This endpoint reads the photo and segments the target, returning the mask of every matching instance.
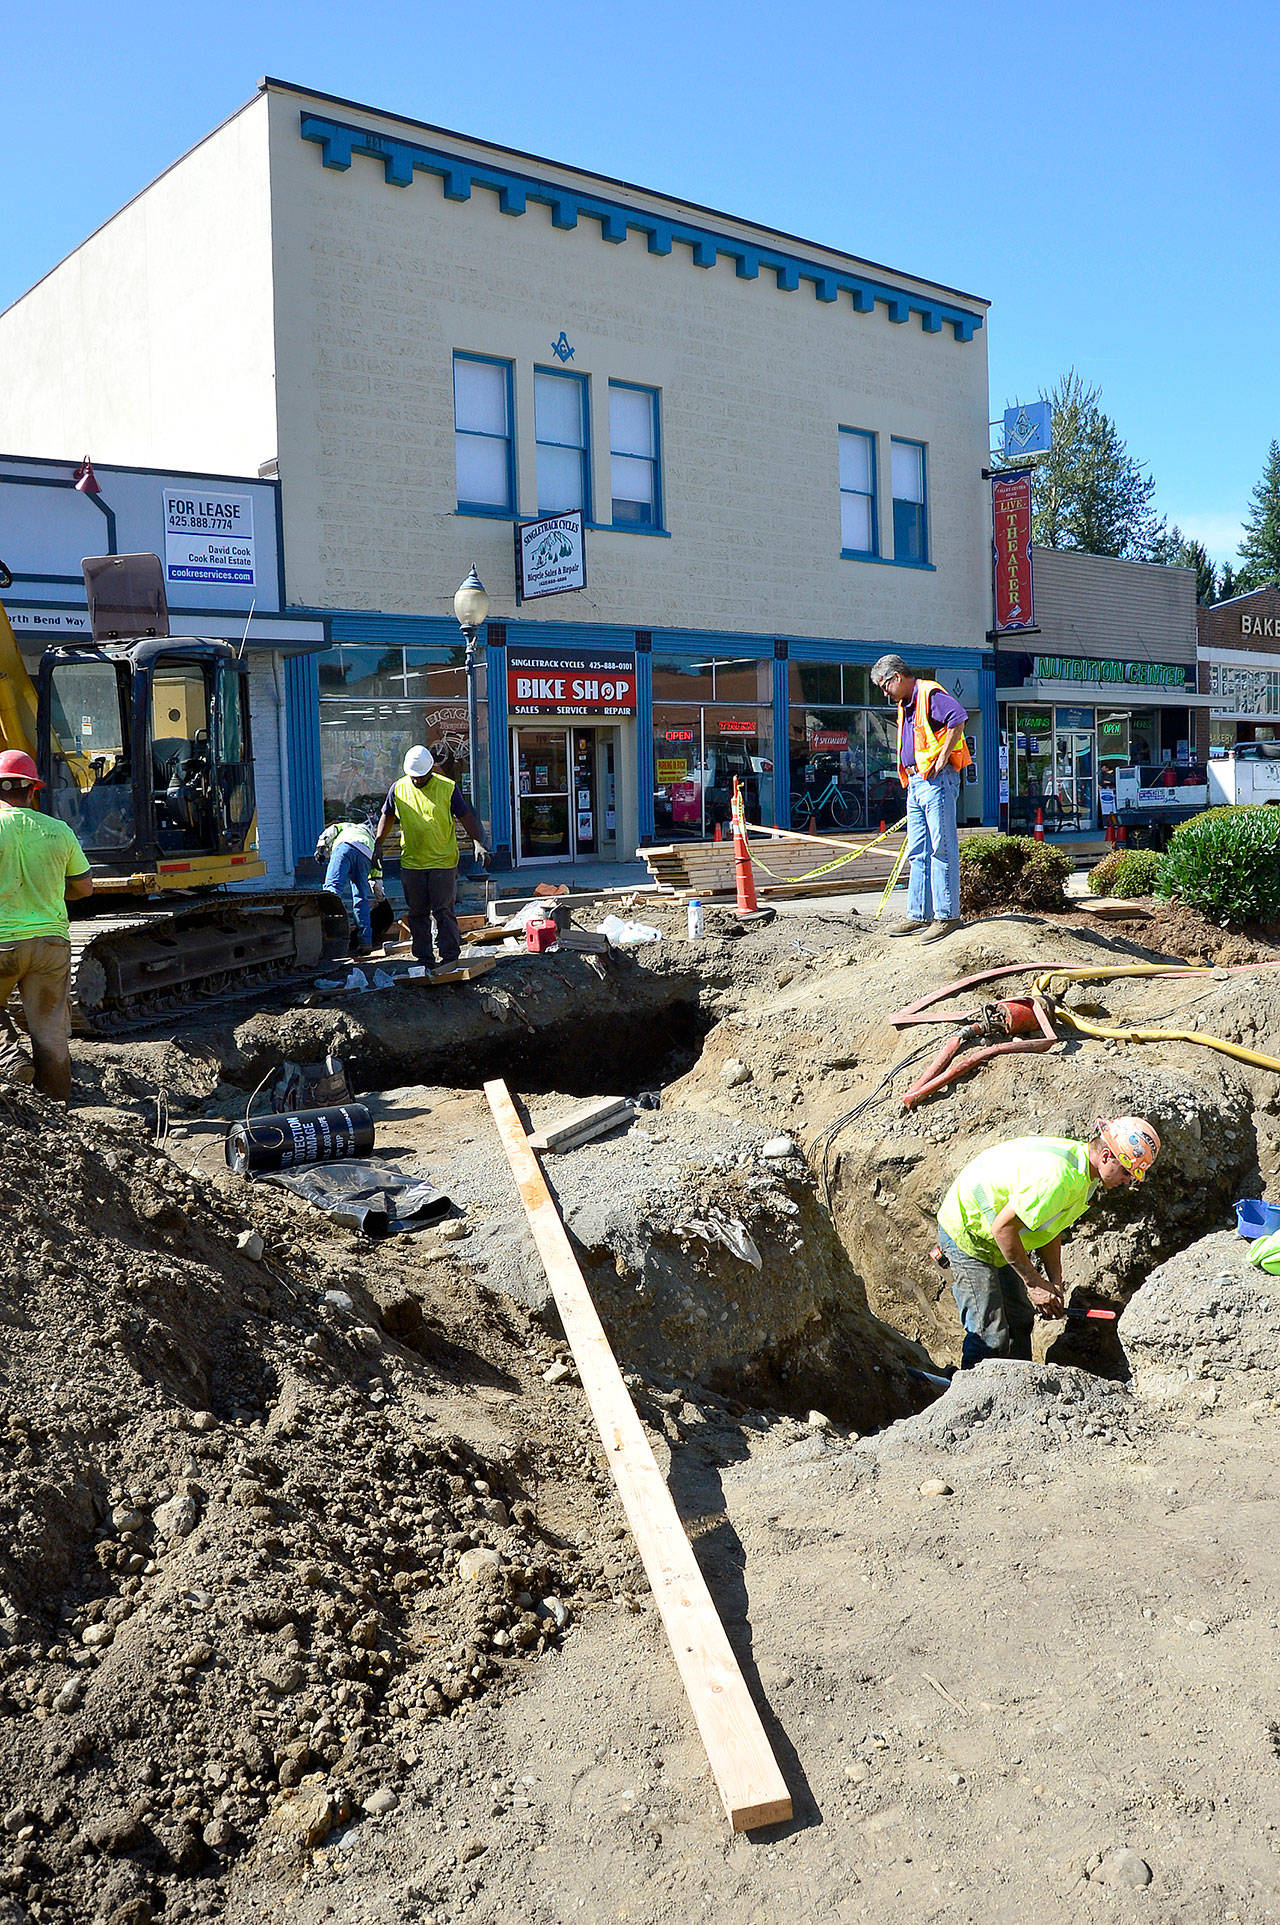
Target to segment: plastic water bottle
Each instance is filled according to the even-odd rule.
[[[705,936],[705,915],[702,900],[694,899],[689,902],[687,909],[687,932],[689,942],[700,940]]]

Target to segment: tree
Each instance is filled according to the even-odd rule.
[[[1217,601],[1227,601],[1243,591],[1240,578],[1233,570],[1229,560],[1223,563],[1218,580]]]
[[[1242,566],[1236,581],[1236,592],[1260,587],[1280,579],[1280,442],[1272,440],[1263,476],[1253,491],[1250,507],[1245,519],[1239,550]]]
[[[1073,367],[1043,398],[1051,404],[1053,446],[1036,464],[1033,485],[1033,540],[1040,545],[1134,560],[1148,560],[1165,532],[1153,509],[1155,483],[1128,452],[1114,422],[1100,407],[1100,388],[1087,386]]]
[[[1162,530],[1153,542],[1149,560],[1170,567],[1186,567],[1194,570],[1196,577],[1196,599],[1198,604],[1210,604],[1216,599],[1217,576],[1215,566],[1209,558],[1202,541],[1184,536],[1178,525],[1174,524],[1166,530]]]

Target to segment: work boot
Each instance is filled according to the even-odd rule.
[[[928,929],[932,926],[926,919],[909,919],[896,927],[889,930],[888,935],[892,938],[907,937]]]
[[[920,938],[922,944],[936,941],[946,937],[963,926],[959,918],[936,921],[927,928]]]

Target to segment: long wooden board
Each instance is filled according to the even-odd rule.
[[[724,1807],[735,1832],[783,1822],[792,1816],[792,1800],[675,1507],[629,1395],[559,1215],[504,1082],[495,1079],[484,1086],[631,1529],[663,1622]]]

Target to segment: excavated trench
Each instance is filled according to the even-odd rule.
[[[1073,1240],[1070,1265],[1081,1301],[1121,1310],[1154,1267],[1226,1221],[1235,1195],[1258,1194],[1278,1126],[1236,1066],[1202,1053],[1175,1069],[1168,1057],[1067,1048],[1053,1058],[1005,1059],[906,1117],[892,1090],[838,1140],[829,1211],[804,1156],[764,1159],[765,1139],[786,1131],[812,1156],[824,1129],[902,1053],[893,1033],[867,1013],[869,976],[845,925],[812,923],[801,942],[772,930],[745,942],[613,957],[603,970],[573,953],[499,967],[470,986],[426,997],[407,989],[253,1017],[219,1053],[222,1079],[248,1091],[285,1059],[309,1063],[341,1055],[357,1095],[410,1086],[465,1093],[498,1076],[531,1106],[534,1128],[587,1096],[657,1094],[659,1107],[623,1134],[547,1165],[605,1323],[624,1363],[792,1411],[815,1407],[865,1429],[917,1407],[932,1391],[915,1372],[958,1363],[958,1324],[946,1278],[927,1261],[936,1205],[968,1146],[1022,1133],[1088,1134],[1093,1115],[1138,1110],[1156,1120],[1166,1146],[1161,1168],[1144,1198],[1103,1199]],[[1057,1333],[1051,1356],[1114,1378],[1129,1374],[1117,1328],[1093,1323]],[[554,1319],[538,1266],[505,1262],[496,1233],[486,1244],[495,1283]],[[510,1181],[485,1112],[477,1125],[477,1207],[492,1212]],[[736,1255],[718,1217],[742,1227],[762,1261]],[[517,1213],[507,1212],[501,1237],[522,1249],[528,1241]],[[728,1081],[731,1061],[741,1058],[745,1083]]]

